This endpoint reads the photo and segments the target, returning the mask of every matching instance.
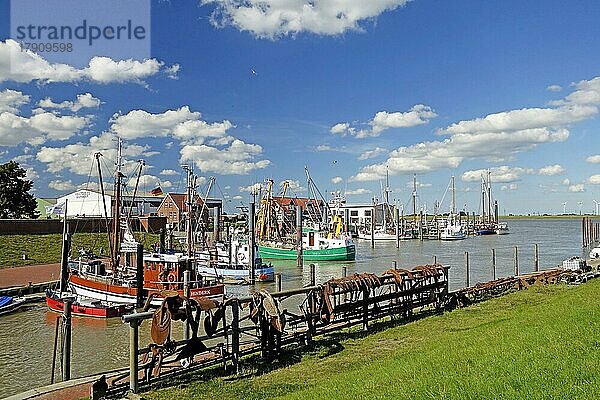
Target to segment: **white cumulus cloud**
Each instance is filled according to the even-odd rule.
[[[589,163],[600,163],[600,155],[594,155],[587,157],[586,160]]]
[[[585,185],[583,184],[574,184],[570,186],[569,185],[568,190],[569,192],[578,193],[585,192]]]
[[[14,114],[18,114],[21,106],[29,103],[30,99],[29,95],[24,95],[22,92],[9,89],[5,89],[4,91],[0,91],[0,113],[5,112],[13,113]]]
[[[343,178],[338,176],[331,178],[331,183],[334,184],[339,184],[343,182]]]
[[[386,153],[386,149],[379,147],[377,147],[372,150],[368,150],[364,152],[359,155],[358,160],[365,160],[378,157],[379,156]]]
[[[270,165],[270,160],[256,160],[256,158],[262,155],[263,150],[261,146],[256,144],[248,144],[236,138],[230,145],[222,148],[218,148],[205,145],[192,144],[183,146],[180,151],[181,155],[181,162],[192,161],[203,172],[213,172],[225,175],[246,175],[252,171],[265,168]]]
[[[358,138],[377,137],[384,131],[391,128],[408,128],[428,123],[430,119],[435,118],[437,115],[429,106],[418,104],[406,112],[391,112],[383,111],[377,112],[372,120],[367,123],[371,128],[358,129],[349,123],[339,123],[333,126],[329,131],[333,134],[338,134],[343,136],[348,134]]]
[[[74,101],[70,101],[66,100],[60,103],[56,103],[50,98],[46,98],[39,101],[38,104],[39,107],[49,109],[47,108],[60,109],[67,109],[73,112],[76,112],[84,108],[99,108],[101,101],[90,93],[78,94],[77,97]]]
[[[71,191],[75,189],[75,185],[73,184],[71,180],[53,180],[49,182],[48,187],[55,190],[60,191]]]
[[[595,174],[597,175],[593,175],[588,178],[588,183],[594,185],[600,185],[600,174]]]
[[[115,61],[107,57],[93,57],[86,68],[78,69],[66,64],[50,63],[38,54],[28,50],[21,50],[19,43],[8,38],[5,42],[0,41],[0,82],[9,81],[24,83],[35,81],[42,83],[88,81],[105,84],[110,83],[123,83],[128,82],[143,83],[145,79],[163,71],[170,77],[179,70],[173,66],[165,67],[164,63],[155,59],[148,59],[143,61],[131,60],[133,59]]]
[[[551,165],[540,168],[538,172],[539,175],[548,176],[554,176],[563,174],[565,172],[565,168],[558,164],[554,164],[556,165]]]
[[[246,31],[257,37],[273,39],[281,36],[296,35],[303,32],[307,32],[320,35],[339,35],[349,31],[359,31],[363,30],[364,21],[373,19],[384,12],[393,10],[406,4],[409,0],[346,0],[342,1],[318,0],[201,0],[201,5],[214,5],[215,9],[211,16],[211,22],[218,27],[232,26],[241,31]]]

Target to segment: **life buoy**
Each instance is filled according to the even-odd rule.
[[[176,281],[176,277],[174,273],[170,273],[167,278],[170,283],[171,281],[171,283]]]

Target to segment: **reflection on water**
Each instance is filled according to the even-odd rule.
[[[524,273],[533,271],[533,243],[539,243],[540,268],[546,268],[558,265],[564,259],[573,255],[582,255],[580,225],[580,220],[548,219],[510,220],[510,234],[502,236],[494,235],[470,238],[455,242],[425,241],[401,241],[400,249],[396,249],[395,242],[377,243],[375,249],[371,249],[369,241],[357,241],[357,261],[340,263],[320,263],[316,265],[317,282],[323,282],[333,277],[341,276],[343,266],[347,267],[348,275],[357,272],[368,272],[381,273],[392,267],[394,260],[398,261],[398,267],[409,269],[417,265],[432,263],[434,255],[439,262],[450,267],[449,277],[451,290],[463,287],[465,283],[465,251],[470,253],[471,284],[492,279],[491,249],[496,249],[498,277],[512,275],[514,246],[519,246],[519,271]],[[0,317],[0,356],[0,398],[47,384],[50,380],[53,338],[57,314],[49,312],[41,302],[14,314]],[[121,323],[119,319],[105,320],[73,317],[72,377],[77,377],[128,365],[128,326]],[[309,268],[298,269],[295,261],[273,261],[276,271],[282,273],[282,284],[284,289],[308,285],[310,281]],[[235,296],[249,295],[250,288],[246,286],[227,287],[227,294]],[[141,346],[149,343],[149,323],[141,326],[140,339]],[[260,283],[255,287],[274,290],[274,283],[264,284]],[[174,337],[182,337],[182,332],[175,330]],[[175,328],[181,330],[179,323]]]

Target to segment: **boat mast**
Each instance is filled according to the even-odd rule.
[[[456,213],[456,204],[454,192],[454,175],[452,175],[452,210],[451,208],[452,214],[452,218],[454,218],[454,216]]]
[[[192,252],[192,200],[193,172],[191,166],[184,165],[183,168],[187,174],[187,181],[186,204],[187,211],[186,226],[186,232],[187,256],[191,258]]]
[[[413,211],[414,221],[416,225],[417,219],[417,181],[416,174],[414,174],[413,177],[413,191],[412,195],[413,207]]]
[[[113,207],[113,227],[112,250],[113,252],[111,261],[112,265],[113,277],[116,273],[119,262],[119,248],[121,232],[120,219],[121,186],[121,179],[123,176],[121,169],[122,165],[122,139],[118,137],[118,146],[115,177],[115,186],[114,191],[115,197]]]
[[[488,203],[487,201],[488,209],[488,218],[489,224],[493,222],[492,210],[491,197],[491,172],[488,168],[487,175],[487,191]]]
[[[484,224],[486,216],[485,217],[486,204],[485,206],[486,200],[486,192],[485,179],[483,175],[482,176],[481,184],[482,198],[482,204],[481,223]]]

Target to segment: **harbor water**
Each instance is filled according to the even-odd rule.
[[[415,266],[432,263],[435,257],[438,262],[450,267],[449,275],[450,291],[466,286],[465,252],[469,252],[470,264],[470,284],[492,280],[492,249],[496,250],[496,276],[501,277],[513,275],[514,267],[514,247],[518,246],[519,273],[532,272],[534,267],[534,243],[539,245],[539,269],[545,269],[559,265],[565,258],[583,255],[581,245],[581,222],[577,219],[515,219],[509,221],[510,234],[470,237],[465,240],[453,242],[443,242],[435,240],[420,240],[402,241],[398,250],[395,241],[385,242],[376,242],[375,248],[371,248],[370,241],[357,240],[357,259],[353,262],[316,264],[316,282],[323,282],[333,277],[341,277],[343,265],[349,273],[371,272],[379,274],[393,267],[393,261],[397,261],[398,268],[411,269]],[[57,314],[48,311],[44,303],[38,303],[10,315],[0,317],[0,341],[4,344],[0,348],[0,398],[45,385],[50,384],[53,342]],[[128,351],[129,338],[128,325],[123,324],[118,318],[109,320],[88,319],[73,317],[72,357],[72,377],[79,377],[128,365]],[[276,271],[282,274],[283,290],[308,285],[310,281],[308,264],[299,270],[295,261],[278,261],[273,261]],[[238,296],[247,295],[251,289],[247,286],[228,286],[227,295]],[[150,343],[149,323],[145,321],[140,330],[141,345]],[[274,283],[257,285],[258,287],[274,291]],[[174,337],[180,337],[182,332],[174,332]],[[57,365],[57,377],[61,367]]]

